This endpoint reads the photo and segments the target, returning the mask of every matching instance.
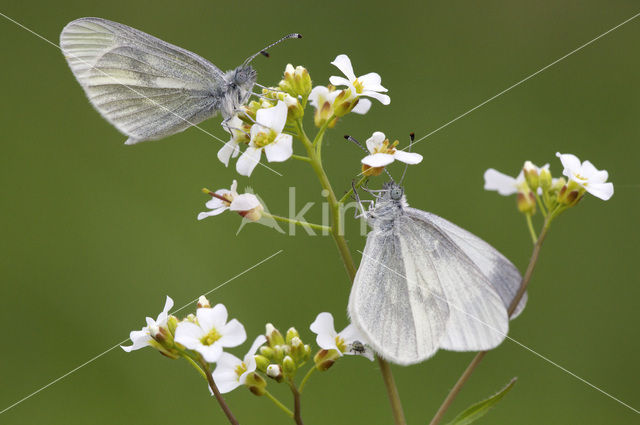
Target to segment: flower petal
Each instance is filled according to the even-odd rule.
[[[366,344],[367,342],[362,334],[353,324],[349,324],[346,328],[341,331],[338,335],[344,339],[346,343],[351,343],[356,340]]]
[[[194,349],[196,346],[201,345],[200,338],[202,338],[205,334],[201,328],[197,325],[193,323],[184,321],[179,323],[176,329],[175,334],[174,340],[179,343],[190,349]]]
[[[564,168],[563,173],[566,177],[571,177],[571,172],[579,170],[581,166],[581,162],[575,155],[571,154],[562,154],[557,151],[556,155],[560,160]]]
[[[206,333],[213,329],[220,333],[224,327],[227,320],[228,315],[226,307],[222,304],[217,304],[212,308],[198,308],[196,312],[198,323],[202,330]]]
[[[317,316],[314,322],[310,326],[310,330],[318,335],[323,334],[327,334],[334,338],[338,335],[335,330],[333,317],[332,317],[331,313],[325,312],[320,312]]]
[[[240,345],[245,341],[247,337],[245,329],[243,325],[236,319],[232,319],[232,320],[228,322],[220,332],[224,336],[219,340],[220,344],[224,347],[234,347]]]
[[[244,358],[244,361],[247,366],[247,370],[251,369],[250,364],[251,362],[254,371],[255,369],[255,363],[254,356],[257,351],[261,346],[267,342],[265,335],[260,335],[256,337],[256,338]]]
[[[605,170],[598,170],[590,161],[586,160],[582,164],[582,169],[584,176],[588,179],[590,183],[605,183],[608,178],[608,172]]]
[[[614,188],[613,184],[609,182],[610,183],[589,183],[586,188],[587,192],[605,201],[610,199],[614,193]]]
[[[218,359],[216,364],[216,368],[212,374],[212,376],[221,393],[226,393],[231,391],[240,385],[239,378],[236,372],[236,367],[241,365],[242,361],[233,355],[228,353],[223,352]]]
[[[260,202],[254,194],[246,193],[237,196],[231,204],[230,209],[232,211],[248,211],[260,205]]]
[[[270,162],[281,162],[285,161],[291,157],[293,153],[292,146],[292,136],[287,134],[280,134],[273,143],[268,144],[264,148],[267,159]]]
[[[358,80],[364,85],[364,90],[369,90],[379,92],[386,92],[389,90],[381,85],[381,78],[379,74],[372,72],[359,77],[358,76]]]
[[[193,349],[202,355],[205,360],[209,363],[213,363],[217,362],[220,357],[223,353],[222,347],[220,343],[216,343],[206,346],[207,345],[200,344],[194,347]]]
[[[376,149],[378,149],[382,147],[383,143],[386,138],[384,133],[379,131],[377,131],[373,133],[371,137],[366,140],[366,145],[369,152],[374,153]]]
[[[259,109],[256,114],[256,120],[257,124],[270,129],[277,133],[281,133],[285,125],[287,117],[288,110],[285,102],[279,100],[275,106],[264,109]]]
[[[350,59],[346,54],[339,54],[335,59],[331,64],[332,64],[338,68],[350,81],[354,81],[356,78]]]
[[[517,192],[517,182],[515,178],[506,175],[492,168],[489,169],[484,172],[484,178],[485,182],[484,189],[490,191],[496,191],[503,196],[508,196]]]
[[[260,160],[262,149],[256,148],[250,145],[239,158],[236,164],[236,169],[239,174],[246,176],[250,176],[252,172],[259,162]]]
[[[378,153],[367,156],[361,160],[361,163],[375,168],[379,167],[383,167],[393,162],[394,160],[394,155],[383,153]]]
[[[368,99],[364,98],[359,98],[359,100],[355,107],[350,111],[354,113],[363,115],[367,113],[371,107],[372,106],[372,102]]]
[[[423,159],[422,155],[418,154],[419,153],[408,152],[400,150],[396,150],[396,151],[393,155],[395,159],[404,163],[409,164],[416,164],[420,163]]]
[[[124,351],[129,352],[148,346],[150,341],[152,340],[151,336],[150,336],[147,328],[143,328],[142,330],[134,331],[130,331],[130,340],[132,341],[132,345],[126,346],[121,345],[121,347]]]
[[[226,142],[224,146],[217,152],[217,156],[220,161],[227,167],[230,159],[233,156],[237,156],[240,150],[239,146],[236,142],[231,140],[231,141]]]
[[[330,83],[334,86],[351,86],[351,82],[347,79],[343,77],[337,76],[331,76],[329,79]]]
[[[230,207],[222,206],[218,208],[213,210],[204,212],[200,212],[197,217],[198,221],[203,219],[211,216],[215,216],[220,214],[229,208]]]
[[[390,103],[390,97],[387,95],[376,92],[378,91],[365,90],[359,95],[361,96],[365,96],[373,98],[379,101],[384,105],[389,105]]]

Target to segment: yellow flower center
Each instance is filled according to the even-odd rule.
[[[336,341],[336,345],[338,348],[340,352],[344,353],[346,350],[346,344],[345,340],[341,337],[340,336],[336,336],[335,341]]]
[[[578,180],[586,186],[588,183],[588,179],[587,179],[579,174],[578,173],[574,173],[574,177],[577,181]]]
[[[254,139],[254,143],[256,147],[260,148],[265,146],[273,142],[277,136],[276,132],[271,129],[265,129],[265,131],[258,133]]]
[[[243,373],[244,373],[247,371],[247,367],[243,361],[242,363],[235,368],[235,372],[239,378]]]
[[[353,83],[354,88],[356,89],[356,93],[361,94],[363,91],[364,87],[363,83],[356,79]]]
[[[201,338],[201,340],[202,344],[208,346],[213,344],[217,341],[222,338],[222,335],[214,328],[212,328],[205,336]]]
[[[396,150],[395,148],[399,143],[397,140],[390,145],[389,139],[385,139],[381,146],[374,148],[373,154],[378,153],[394,154]]]

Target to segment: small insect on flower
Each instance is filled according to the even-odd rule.
[[[249,98],[258,75],[249,63],[258,55],[281,41],[292,38],[302,38],[298,33],[290,34],[248,58],[234,70],[224,72],[202,57],[131,27],[104,19],[87,17],[70,22],[63,30],[60,36],[60,47],[74,75],[86,93],[91,103],[103,117],[130,138],[124,143],[133,144],[148,140],[156,140],[175,134],[214,116],[220,112],[224,119],[223,127]]]
[[[339,356],[346,355],[361,355],[373,361],[373,353],[370,348],[366,347],[365,338],[352,323],[339,333],[336,332],[334,326],[334,320],[330,312],[321,312],[316,318],[314,322],[310,325],[310,329],[317,335],[316,342],[321,349],[328,350],[335,350]]]

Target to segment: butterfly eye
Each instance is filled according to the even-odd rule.
[[[390,195],[391,199],[395,200],[399,200],[401,199],[403,195],[403,191],[402,188],[398,187],[395,187],[391,189]]]

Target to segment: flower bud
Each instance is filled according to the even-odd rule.
[[[251,221],[258,221],[262,218],[262,214],[264,211],[264,207],[260,204],[255,207],[247,211],[243,211],[238,213],[244,218]]]
[[[193,313],[189,313],[191,314],[188,314],[184,320],[185,320],[192,323],[196,323],[197,321],[196,317]]]
[[[252,372],[247,375],[244,385],[248,387],[251,392],[255,395],[260,396],[264,395],[266,391],[267,382],[259,374]]]
[[[285,344],[285,340],[277,328],[276,328],[270,323],[266,323],[266,330],[265,334],[267,339],[268,345],[273,348],[276,346]]]
[[[519,211],[525,214],[533,215],[536,211],[536,201],[534,193],[530,189],[526,183],[519,186],[517,194],[517,206]]]
[[[294,97],[301,96],[304,98],[308,97],[311,91],[312,83],[308,70],[300,65],[294,68],[292,64],[288,64],[285,69],[284,78],[279,84],[280,89]]]
[[[170,315],[167,320],[167,328],[172,335],[175,335],[175,333],[179,320],[174,316]]]
[[[323,349],[317,352],[314,357],[314,361],[317,369],[321,371],[325,371],[330,368],[341,355],[337,350],[333,349],[329,350]]]
[[[581,200],[585,193],[585,189],[574,181],[571,180],[561,188],[558,194],[557,201],[561,204],[569,206],[574,206]]]
[[[265,356],[261,355],[254,355],[254,358],[256,362],[256,365],[257,369],[264,373],[266,373],[267,368],[270,363],[269,359]],[[266,347],[264,348],[268,348],[270,347]]]
[[[552,177],[550,172],[548,168],[546,167],[540,170],[539,178],[539,182],[541,189],[542,187],[543,192],[548,192],[552,185]]]
[[[261,355],[265,357],[270,361],[274,361],[275,357],[275,352],[273,348],[266,346],[261,346],[259,350]]]
[[[203,295],[201,295],[198,300],[197,307],[200,308],[211,308],[211,305],[209,300]]]
[[[346,89],[342,90],[340,94],[336,98],[333,105],[334,113],[335,117],[341,117],[349,113],[355,106],[358,102],[358,98],[353,97],[350,87]]]
[[[526,161],[523,167],[523,171],[525,179],[530,189],[535,192],[539,186],[539,176],[537,167],[530,161]]]
[[[278,382],[282,382],[283,378],[282,368],[280,365],[276,364],[270,364],[267,368],[266,374],[271,378],[277,381]]]
[[[285,356],[282,363],[282,368],[284,376],[288,378],[292,378],[294,377],[297,370],[297,366],[296,363],[293,358],[289,356]]]
[[[293,337],[290,343],[290,355],[298,365],[302,365],[308,358],[308,356],[306,356],[305,347],[300,338],[296,336],[297,337]]]
[[[287,331],[285,339],[287,345],[288,344],[292,344],[293,337],[294,338],[298,338],[299,341],[299,334],[297,330],[293,327],[292,327],[287,330]]]

